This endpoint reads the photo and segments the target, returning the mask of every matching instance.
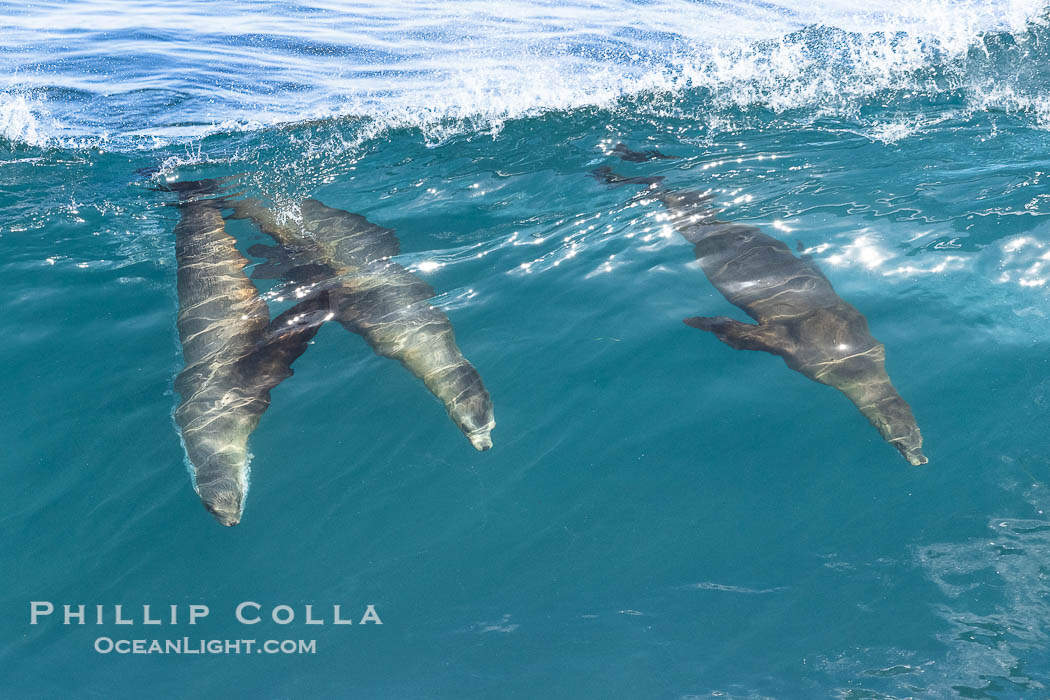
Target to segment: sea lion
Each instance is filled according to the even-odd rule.
[[[636,151],[632,150],[622,143],[618,143],[613,149],[620,159],[630,162],[644,162],[659,159],[676,159],[680,156],[668,155],[663,153],[655,149],[648,149],[644,151]]]
[[[279,245],[251,247],[249,253],[268,259],[253,270],[252,277],[278,279],[327,290],[334,319],[347,329],[362,336],[378,355],[398,360],[443,402],[450,417],[477,450],[488,450],[492,445],[491,432],[495,424],[492,403],[479,374],[458,348],[449,318],[428,302],[435,294],[430,286],[390,258],[399,254],[399,243],[392,230],[376,225],[362,216],[328,207],[315,199],[306,199],[301,204],[302,225],[279,224],[274,214],[257,199],[229,197],[222,205],[232,210],[231,218],[247,219]]]
[[[328,313],[328,295],[323,292],[307,299],[270,322],[269,309],[243,270],[249,262],[236,248],[215,201],[197,199],[200,189],[192,186],[170,186],[180,194],[180,219],[175,229],[179,313],[177,323],[185,366],[174,382],[182,401],[174,413],[192,469],[194,487],[205,507],[222,525],[233,526],[240,522],[248,483],[248,439],[270,402],[270,390],[292,374],[291,364],[302,354]]]
[[[710,332],[734,349],[759,350],[781,356],[788,366],[815,381],[829,385],[844,393],[912,466],[928,462],[921,449],[923,439],[910,407],[893,386],[885,368],[885,347],[870,334],[865,316],[839,296],[812,259],[796,257],[786,244],[761,232],[757,227],[719,220],[708,193],[672,190],[662,185],[662,178],[624,178],[603,167],[594,172],[599,179],[610,184],[644,184],[649,188],[645,196],[659,200],[668,212],[673,228],[694,246],[695,255],[710,282],[731,303],[745,311],[758,325],[721,317],[695,317],[684,319],[686,325]]]

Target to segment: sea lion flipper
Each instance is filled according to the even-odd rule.
[[[247,249],[247,253],[253,257],[261,258],[265,261],[252,267],[250,278],[256,280],[281,279],[291,266],[291,262],[288,253],[282,247],[259,244],[254,244]]]
[[[775,331],[766,326],[746,323],[725,317],[703,317],[697,316],[684,319],[685,324],[695,328],[713,333],[720,340],[735,349],[763,351],[779,355],[783,350],[775,343],[776,337]]]
[[[254,265],[249,277],[254,280],[284,280],[293,284],[312,284],[323,281],[331,277],[330,269],[315,263],[301,263],[292,257],[294,253],[284,247],[259,244],[250,246],[247,252],[254,257],[263,258],[264,262]]]
[[[287,255],[283,254],[283,249],[278,246],[259,244],[253,244],[247,250],[248,254],[252,256],[266,259],[271,261],[280,259],[287,260]]]
[[[251,375],[252,382],[268,391],[292,375],[291,365],[303,354],[321,326],[330,317],[329,294],[325,291],[308,298],[277,316],[265,329],[255,351],[240,360],[239,368],[243,375]]]

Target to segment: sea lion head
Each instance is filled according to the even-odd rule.
[[[809,314],[799,322],[796,335],[807,340],[805,344],[799,343],[793,354],[785,355],[785,360],[789,366],[817,381],[833,386],[846,394],[877,429],[885,440],[896,448],[911,465],[918,466],[928,462],[922,451],[923,438],[911,409],[892,384],[885,368],[885,347],[871,336],[865,318],[853,308],[845,305],[830,309],[819,309]]]
[[[248,458],[246,453],[241,455],[220,452],[213,455],[207,465],[213,469],[197,469],[196,490],[205,508],[223,525],[229,527],[237,525],[241,520],[247,485],[247,466]],[[217,461],[227,463],[220,466]]]
[[[201,497],[203,505],[222,525],[229,527],[237,525],[242,517],[243,499],[243,493],[236,490],[229,490],[215,491],[206,498],[203,493]]]
[[[904,400],[886,376],[867,383],[860,382],[846,386],[834,385],[850,397],[862,412],[877,429],[884,439],[898,450],[903,457],[913,466],[925,465],[928,461],[922,451],[923,438],[909,404]]]
[[[491,432],[495,424],[492,403],[487,391],[481,389],[461,398],[449,406],[449,414],[452,419],[472,444],[475,449],[482,451],[489,450],[492,446]]]
[[[449,416],[477,450],[484,451],[492,448],[491,432],[495,425],[492,402],[489,393],[485,388],[477,371],[471,364],[461,357],[459,362],[432,373],[424,380],[434,393],[443,399]]]
[[[923,438],[909,405],[894,391],[876,404],[875,408],[867,415],[888,443],[894,446],[911,465],[918,466],[925,465],[928,461],[922,451]]]

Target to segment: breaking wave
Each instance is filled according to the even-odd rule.
[[[23,95],[0,92],[0,137],[16,144],[41,147],[50,144],[57,126],[47,118],[39,105],[35,105]]]
[[[593,108],[645,110],[731,127],[741,111],[760,109],[779,114],[856,119],[873,107],[900,114],[894,121],[871,124],[875,138],[891,141],[909,132],[908,114],[919,101],[961,111],[992,110],[1029,116],[1037,127],[1050,126],[1050,108],[1041,76],[1048,65],[1046,0],[924,0],[904,4],[882,0],[823,3],[821,8],[797,1],[752,5],[734,0],[698,3],[668,0],[646,3],[623,0],[607,4],[510,2],[495,5],[471,1],[432,5],[364,3],[347,8],[319,1],[295,8],[216,2],[207,6],[143,3],[135,13],[111,12],[94,4],[45,3],[31,10],[8,8],[0,22],[0,62],[8,76],[8,92],[0,93],[0,134],[9,141],[38,146],[58,138],[88,139],[92,146],[151,148],[200,138],[216,132],[249,131],[281,124],[346,117],[358,120],[368,137],[396,127],[420,128],[433,141],[455,133],[497,131],[508,121],[547,112]],[[42,94],[54,119],[42,122],[40,110],[18,94]]]

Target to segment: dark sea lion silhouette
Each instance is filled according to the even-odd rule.
[[[194,486],[204,505],[222,525],[233,526],[240,521],[248,485],[248,439],[269,405],[271,390],[292,374],[291,365],[301,355],[329,312],[327,292],[312,296],[271,321],[268,308],[243,270],[249,261],[236,249],[233,238],[226,233],[223,219],[215,201],[198,198],[202,191],[196,183],[168,187],[180,193],[180,219],[175,229],[179,313],[177,323],[186,368],[176,377],[175,388],[182,398],[175,415],[194,476]]]
[[[662,178],[632,178],[619,176],[607,167],[593,171],[599,180],[611,184],[638,184],[647,186],[646,196],[660,201],[668,212],[673,228],[694,245],[694,253],[708,279],[728,301],[745,311],[757,324],[744,323],[725,317],[694,317],[683,320],[687,325],[710,332],[734,349],[759,350],[781,356],[789,367],[814,380],[834,387],[846,395],[912,466],[928,463],[921,449],[923,440],[911,409],[892,384],[885,368],[885,347],[869,333],[867,321],[858,310],[838,296],[827,279],[812,260],[796,257],[787,245],[752,226],[719,220],[708,193],[672,190],[662,185]]]
[[[222,205],[232,210],[232,217],[250,220],[279,245],[251,247],[249,253],[268,260],[253,269],[252,277],[278,279],[327,290],[334,319],[347,329],[362,336],[378,355],[398,360],[444,403],[449,416],[478,451],[492,447],[491,432],[495,425],[492,402],[477,370],[460,352],[449,317],[428,302],[436,295],[430,286],[390,258],[399,254],[399,243],[392,230],[373,224],[362,216],[326,206],[313,198],[301,202],[302,225],[279,224],[274,214],[258,200],[229,198]]]
[[[629,149],[624,143],[618,143],[613,149],[614,153],[623,160],[631,162],[643,162],[660,159],[676,159],[680,156],[666,155],[655,149],[650,149],[643,151],[636,151]]]

